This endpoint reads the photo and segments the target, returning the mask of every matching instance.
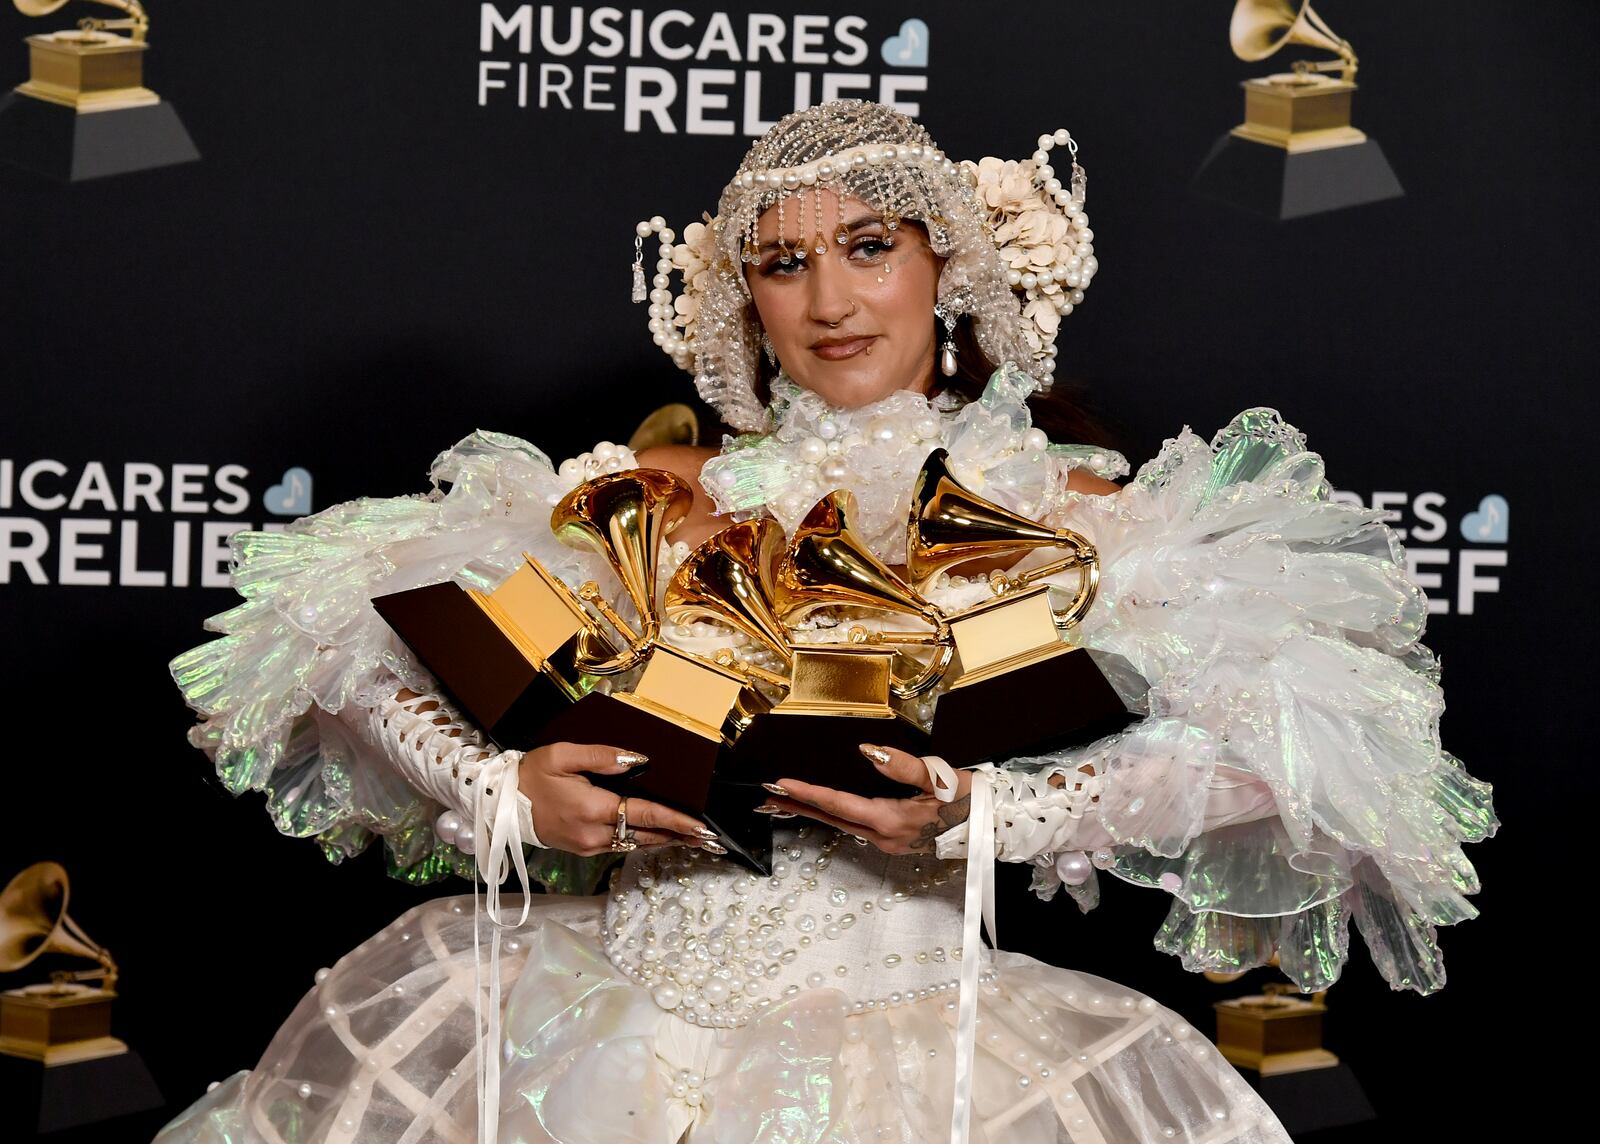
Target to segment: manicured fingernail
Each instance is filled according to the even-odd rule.
[[[887,765],[891,760],[891,756],[888,750],[882,747],[869,744],[859,744],[859,750],[864,756],[878,765]]]
[[[775,819],[784,819],[796,817],[796,812],[782,811],[776,811],[771,814],[771,817]]]
[[[756,813],[767,814],[776,814],[780,812],[782,808],[770,802],[767,802],[754,808]]]
[[[649,757],[641,753],[626,751],[617,753],[616,762],[617,770],[625,770],[645,764]]]
[[[717,840],[719,836],[716,831],[704,826],[695,827],[693,833],[701,839],[713,841]]]
[[[773,794],[781,796],[788,796],[790,792],[781,785],[774,783],[761,783],[762,788]]]
[[[701,843],[701,849],[718,856],[728,853],[727,848],[714,841],[707,840]]]

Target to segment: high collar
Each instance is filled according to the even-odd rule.
[[[860,408],[840,409],[782,375],[773,385],[772,432],[727,439],[721,453],[706,464],[700,479],[719,510],[740,519],[769,514],[790,534],[818,499],[837,488],[851,491],[857,502],[856,528],[877,556],[893,564],[903,563],[906,555],[905,526],[914,479],[928,455],[941,446],[949,452],[951,472],[968,488],[1031,519],[1043,519],[1065,502],[1069,470],[1082,466],[1105,478],[1125,475],[1129,466],[1119,454],[1093,446],[1050,443],[1043,431],[1033,428],[1026,401],[1037,385],[1031,377],[1008,363],[994,372],[979,400],[964,403],[949,392],[931,397],[906,389]]]

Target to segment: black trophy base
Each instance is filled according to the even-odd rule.
[[[729,765],[722,775],[730,782],[758,784],[787,778],[846,791],[867,797],[905,797],[911,793],[906,786],[883,775],[859,750],[861,743],[890,747],[918,756],[934,753],[927,733],[903,717],[875,718],[840,715],[793,714],[775,710],[757,716],[735,745]]]
[[[633,774],[609,775],[586,772],[590,781],[620,795],[657,802],[698,818],[719,835],[718,841],[736,859],[764,875],[771,874],[771,823],[752,809],[760,803],[759,790],[727,790],[713,780],[725,748],[721,741],[710,739],[640,707],[609,695],[592,693],[557,713],[528,742],[529,748],[559,742],[604,745],[645,754],[651,761]]]
[[[449,581],[373,598],[373,608],[405,642],[463,711],[503,749],[526,749],[555,740],[539,738],[549,721],[572,707],[571,697],[549,676],[532,664],[460,586]]]
[[[47,1067],[43,1063],[0,1054],[0,1091],[6,1094],[0,1102],[0,1139],[19,1140],[105,1122],[164,1106],[165,1100],[140,1056],[131,1050],[116,1055]],[[107,1129],[106,1139],[118,1138]]]
[[[958,683],[939,697],[935,710],[931,751],[956,767],[967,767],[988,761],[1085,744],[1120,729],[1136,718],[1106,678],[1090,650],[1073,647],[1032,664],[965,685]]]
[[[1375,1121],[1377,1116],[1355,1075],[1347,1064],[1262,1077],[1253,1070],[1241,1069],[1240,1073],[1263,1098],[1291,1135],[1298,1138],[1300,1134]]]
[[[12,92],[0,98],[0,160],[61,182],[77,182],[196,161],[201,155],[172,105],[165,102],[145,106],[80,114],[73,109]]]
[[[1402,196],[1404,191],[1377,142],[1369,138],[1361,143],[1292,153],[1282,148],[1245,139],[1227,133],[1216,141],[1190,186],[1197,195],[1260,215],[1281,220],[1328,212]]]

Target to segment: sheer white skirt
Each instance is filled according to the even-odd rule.
[[[836,988],[807,989],[783,999],[741,1028],[695,1026],[657,1006],[649,992],[613,969],[598,940],[605,898],[534,898],[528,924],[503,936],[500,960],[502,1057],[499,1141],[574,1144],[920,1143],[948,1138],[955,1069],[956,1001],[950,994],[857,1015]],[[477,990],[489,1005],[488,926],[475,958],[472,898],[443,898],[415,908],[346,956],[299,1004],[254,1070],[226,1080],[164,1129],[159,1144],[339,1141],[470,1144],[476,1137],[476,1060],[480,1046],[472,1001]],[[1150,998],[1107,980],[1000,951],[980,992],[973,1142],[1123,1144],[1176,1140],[1199,1144],[1290,1142],[1273,1114],[1209,1041]]]

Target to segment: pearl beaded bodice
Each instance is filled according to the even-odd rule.
[[[956,996],[961,956],[963,863],[918,855],[888,855],[821,824],[776,829],[772,877],[765,879],[732,862],[688,848],[638,851],[613,875],[602,934],[612,964],[652,992],[657,1004],[690,1022],[720,1027],[741,1025],[765,1007],[804,988],[835,987],[844,992],[857,1012],[903,1004],[944,993]]]

